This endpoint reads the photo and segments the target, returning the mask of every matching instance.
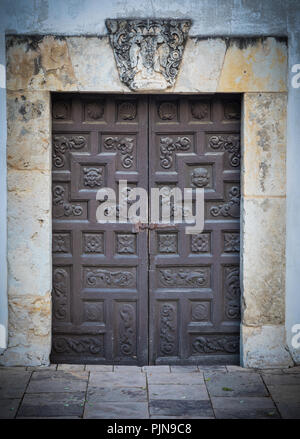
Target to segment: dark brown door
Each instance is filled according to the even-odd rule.
[[[238,362],[239,340],[239,203],[240,153],[239,130],[240,98],[214,97],[188,97],[92,95],[70,95],[54,94],[53,99],[53,294],[53,323],[52,360],[58,362],[124,364],[146,364],[233,363]],[[134,230],[131,224],[98,224],[96,218],[96,191],[102,187],[110,187],[118,191],[119,180],[127,180],[131,188],[136,186],[148,189],[154,187],[205,187],[205,231],[200,235],[185,235],[185,223],[164,228]]]

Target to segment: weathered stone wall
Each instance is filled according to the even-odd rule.
[[[9,283],[9,347],[0,358],[0,364],[46,364],[49,358],[51,335],[51,171],[50,91],[130,92],[119,79],[112,51],[106,37],[7,37],[8,136],[8,241]],[[285,216],[285,132],[287,47],[284,41],[273,38],[243,40],[189,38],[175,87],[167,89],[167,93],[191,93],[238,92],[245,93],[243,130],[244,136],[242,235],[243,266],[241,271],[244,309],[242,330],[243,364],[250,366],[288,365],[291,357],[285,352],[284,321],[285,268],[284,263]],[[268,337],[270,331],[277,337]]]

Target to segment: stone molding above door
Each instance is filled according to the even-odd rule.
[[[8,172],[8,252],[9,342],[9,347],[0,358],[0,364],[13,365],[39,365],[48,363],[51,346],[51,161],[51,105],[50,92],[80,92],[133,93],[120,79],[108,37],[59,37],[49,35],[45,36],[7,36]],[[241,252],[242,262],[241,281],[243,300],[241,362],[247,367],[289,366],[291,359],[286,349],[284,337],[276,337],[270,346],[269,328],[274,328],[274,334],[284,331],[285,283],[285,179],[287,80],[287,42],[273,37],[248,39],[226,38],[194,38],[188,38],[175,85],[166,89],[164,94],[183,93],[244,93],[242,128],[244,134],[242,154],[242,238]],[[256,266],[265,269],[262,273],[252,269]],[[271,228],[272,218],[277,219]]]

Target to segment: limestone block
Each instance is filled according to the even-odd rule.
[[[251,199],[247,198],[243,200],[242,213],[242,247],[241,251],[242,257],[242,279],[243,301],[243,324],[248,325],[259,326],[263,324],[273,324],[278,325],[284,323],[285,303],[285,198],[255,199]]]
[[[222,39],[207,39],[199,40],[194,38],[187,41],[181,66],[176,83],[173,89],[170,90],[173,92],[216,92],[217,89],[226,50],[226,42]]]
[[[229,41],[229,46],[227,50],[217,91],[220,92],[249,92],[253,91],[270,92],[283,92],[287,91],[287,47],[286,42],[272,37],[259,39],[233,39]]]
[[[243,123],[244,127],[243,150],[243,170],[242,174],[243,180],[243,194],[249,196],[262,196],[285,195],[286,191],[286,123],[287,97],[285,93],[246,93],[244,96],[244,119]]]
[[[63,91],[76,90],[77,85],[68,51],[67,41],[64,37],[47,36],[39,37],[30,36],[20,37],[14,37],[12,36],[7,38],[7,90],[48,90]]]
[[[22,92],[11,92],[7,92],[7,160],[8,166],[17,169],[34,169],[47,170],[51,169],[51,130],[50,125],[51,121],[50,112],[50,93],[46,91]]]
[[[8,173],[8,292],[9,296],[30,295],[42,296],[47,294],[51,287],[51,203],[51,175],[50,171],[17,171],[9,168]]]
[[[42,297],[31,296],[33,295],[18,297],[9,297],[9,342],[8,349],[0,357],[0,364],[4,364],[8,366],[25,365],[48,365],[51,346],[51,294],[49,290],[46,295]]]
[[[292,366],[293,362],[290,354],[286,346],[285,339],[285,330],[283,325],[274,326],[276,325],[256,327],[251,327],[242,325],[241,331],[242,343],[242,362],[244,367],[261,368],[259,369],[270,368],[279,368]]]
[[[96,38],[98,37],[68,37],[67,43],[71,61],[77,82],[77,87],[80,91],[115,92],[128,92],[129,88],[120,82],[118,72],[112,49],[109,42],[108,37]]]

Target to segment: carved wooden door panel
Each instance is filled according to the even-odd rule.
[[[96,220],[96,210],[99,204],[96,200],[96,191],[102,187],[110,187],[118,191],[118,180],[127,180],[130,186],[148,187],[148,98],[100,95],[58,95],[53,96],[53,143],[52,158],[53,162],[52,183],[53,212],[53,334],[51,358],[52,362],[148,364],[148,265],[147,230],[135,235],[130,224],[99,224]]]
[[[55,94],[53,100],[52,196],[53,200],[53,333],[51,361],[60,363],[141,364],[237,363],[239,347],[240,297],[239,278],[240,138],[240,102],[238,97],[146,96],[87,95]],[[205,191],[205,231],[198,235],[185,234],[185,223],[151,230],[145,228],[136,233],[131,224],[98,224],[96,218],[97,201],[96,192],[100,187],[110,187],[118,191],[119,180],[127,180],[130,187],[138,186],[147,189],[155,187],[203,187]]]
[[[150,362],[160,364],[239,363],[240,291],[239,282],[240,150],[240,97],[178,97],[155,96],[150,99],[149,167],[149,187],[178,186],[183,191],[184,187],[203,187],[205,191],[205,229],[201,235],[189,235],[185,233],[185,224],[150,231],[150,274],[149,278],[150,288],[149,322],[150,328]]]

